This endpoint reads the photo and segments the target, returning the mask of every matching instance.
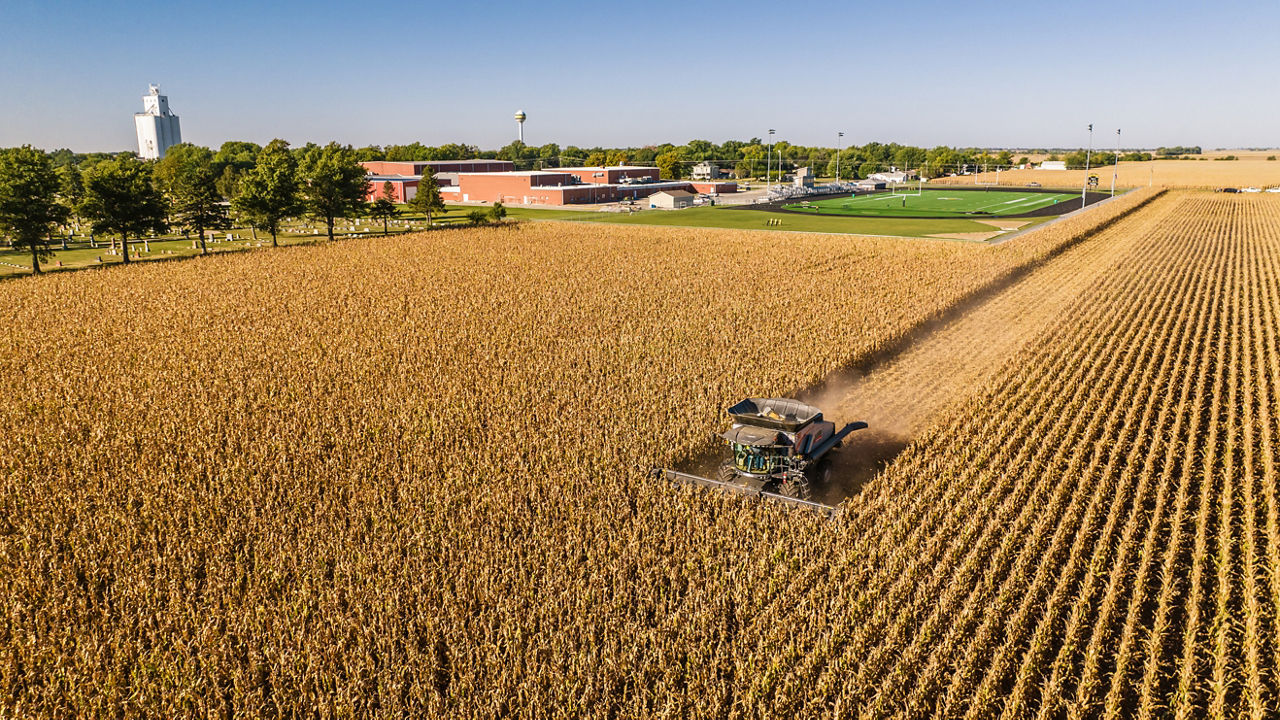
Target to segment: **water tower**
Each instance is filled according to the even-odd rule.
[[[527,117],[526,113],[522,110],[518,110],[515,114],[514,117],[518,125],[518,138],[521,143],[524,143],[523,134],[523,125]]]

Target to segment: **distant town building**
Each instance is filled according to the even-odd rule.
[[[704,181],[720,179],[723,175],[719,167],[715,164],[708,161],[703,161],[696,164],[693,168],[691,174],[691,179]]]
[[[138,153],[142,159],[156,159],[163,158],[168,148],[182,142],[178,117],[169,111],[167,96],[161,94],[158,85],[150,84],[148,95],[143,96],[144,112],[135,114],[135,122],[138,144]]]
[[[1040,170],[1060,170],[1064,171],[1067,169],[1065,161],[1043,161],[1040,165]]]
[[[649,196],[650,209],[678,209],[691,207],[696,196],[691,192],[681,189],[671,189],[657,192]]]
[[[909,171],[899,171],[896,168],[886,172],[871,173],[867,179],[872,179],[879,180],[888,184],[899,184],[915,178],[916,174]]]
[[[482,172],[458,172],[456,185],[440,187],[446,202],[477,203],[501,202],[507,205],[552,205],[608,203],[643,198],[665,190],[714,195],[737,192],[737,183],[717,181],[660,180],[658,167],[649,166],[591,166],[559,168],[534,171]]]

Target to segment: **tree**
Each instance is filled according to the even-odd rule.
[[[82,174],[78,166],[74,164],[67,164],[57,168],[60,186],[59,193],[59,201],[66,208],[68,217],[74,224],[76,231],[79,227],[84,199],[84,187]],[[67,239],[64,234],[62,243],[63,249],[67,249]]]
[[[130,154],[123,154],[97,164],[84,174],[85,196],[84,214],[91,221],[94,232],[117,234],[121,237],[124,263],[130,262],[128,250],[128,237],[138,237],[147,232],[157,233],[164,232],[167,208],[163,198],[153,183],[151,167]]]
[[[607,161],[607,157],[606,153],[600,151],[596,151],[590,153],[586,158],[584,164],[589,167],[594,167],[603,166]]]
[[[390,181],[383,183],[380,195],[370,206],[368,213],[371,218],[383,220],[384,228],[384,236],[389,234],[389,220],[400,214],[394,201],[394,189]]]
[[[273,247],[278,245],[277,237],[282,220],[300,213],[302,209],[296,159],[290,151],[288,142],[276,138],[259,153],[256,166],[244,176],[240,184],[240,192],[232,200],[233,207],[252,227],[271,233]]]
[[[655,164],[660,170],[660,174],[662,178],[671,179],[678,179],[680,175],[682,155],[678,152],[673,150],[659,154],[655,159]]]
[[[468,212],[467,217],[472,225],[479,225],[486,224],[488,219],[488,213],[484,210],[480,208],[476,208]]]
[[[357,160],[351,147],[332,142],[323,147],[307,147],[299,167],[302,181],[302,195],[307,211],[314,217],[325,222],[329,240],[334,240],[334,223],[337,218],[358,217],[364,207],[369,190],[365,169]]]
[[[414,197],[406,203],[411,209],[424,213],[429,230],[433,213],[445,211],[445,207],[438,183],[429,168],[425,168]]]
[[[164,157],[156,163],[154,170],[155,179],[169,200],[173,219],[178,226],[197,235],[202,254],[208,254],[205,231],[230,228],[228,215],[218,188],[218,174],[215,169],[213,152],[208,148],[182,143],[169,148]]]
[[[50,257],[48,237],[54,227],[66,219],[68,210],[58,202],[59,180],[48,155],[27,145],[0,152],[0,227],[13,241],[15,246],[31,251],[33,275],[41,273],[40,260]]]
[[[507,215],[507,210],[503,204],[499,201],[495,201],[488,213],[489,219],[496,223],[502,222]]]
[[[766,149],[757,142],[742,148],[743,159],[749,163],[752,177],[758,177],[754,171],[757,161],[764,161]]]

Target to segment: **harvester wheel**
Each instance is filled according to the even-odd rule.
[[[737,474],[736,470],[732,462],[725,462],[718,468],[718,479],[724,482],[730,482],[736,478]]]
[[[811,491],[808,480],[801,474],[789,475],[782,480],[778,487],[779,494],[789,497],[807,500],[811,498]]]

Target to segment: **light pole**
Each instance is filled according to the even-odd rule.
[[[840,178],[839,167],[840,157],[842,150],[842,140],[844,133],[839,131],[837,135],[836,170],[836,174],[835,181],[838,185],[840,182]]]
[[[766,168],[766,196],[767,196],[770,188],[771,176],[772,140],[775,130],[771,128],[768,132],[767,167]]]
[[[1121,129],[1117,129],[1116,134],[1117,136],[1115,154],[1115,159],[1113,169],[1113,175],[1111,187],[1111,195],[1114,196],[1118,173],[1119,151]]]
[[[1093,128],[1093,124],[1088,124],[1089,138],[1089,143],[1086,158],[1085,176],[1082,188],[1082,210],[1086,205],[1086,194],[1088,185],[1091,154]]]

